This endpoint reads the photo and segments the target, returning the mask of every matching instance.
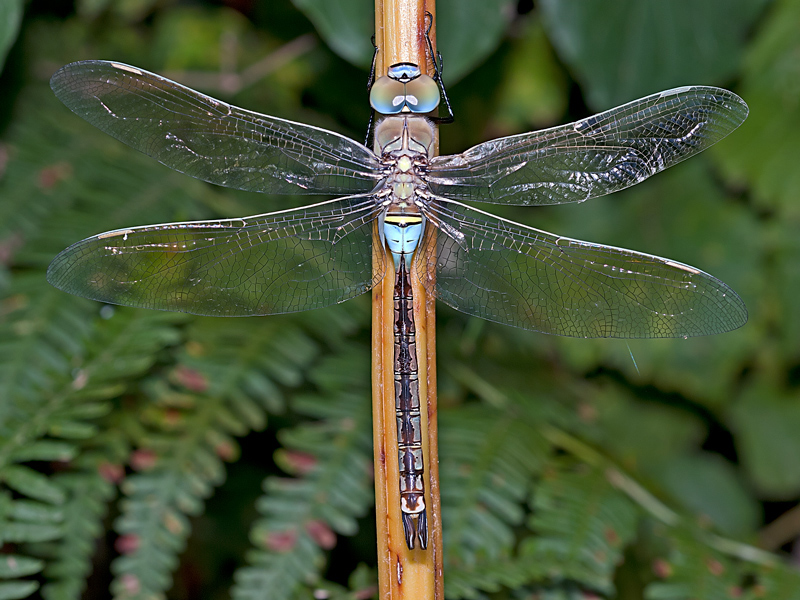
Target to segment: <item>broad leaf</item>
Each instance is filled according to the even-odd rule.
[[[513,2],[509,0],[441,0],[437,4],[437,20],[438,49],[444,59],[446,83],[452,84],[481,63],[498,45],[504,33]],[[362,68],[369,68],[374,50],[371,40],[374,32],[374,10],[372,0],[293,0],[294,5],[306,14],[326,42],[339,56]]]
[[[800,61],[797,57],[800,52],[800,37],[797,33],[797,24],[800,20],[800,1],[782,0],[776,4],[748,50],[745,59],[741,93],[751,107],[751,116],[737,134],[737,143],[721,147],[717,152],[723,161],[730,178],[743,180],[751,187],[754,199],[769,210],[778,209],[782,214],[797,219],[800,214],[798,199],[800,195],[800,172],[797,168],[800,157],[800,88]]]
[[[758,384],[750,387],[732,408],[730,416],[730,429],[734,434],[740,459],[750,480],[762,495],[775,499],[790,499],[795,497],[800,489],[800,464],[796,458],[800,453],[800,440],[797,435],[800,424],[800,406],[797,402],[797,394],[783,393],[770,385]]]
[[[17,37],[22,19],[23,13],[23,0],[4,0],[0,5],[0,71],[2,71],[6,56]]]
[[[760,509],[756,502],[749,496],[735,470],[734,466],[718,455],[704,452],[689,456],[679,457],[666,463],[658,476],[664,486],[688,509],[694,514],[700,515],[714,524],[716,529],[727,535],[743,537],[753,534],[760,520]]]
[[[587,2],[583,0],[542,0],[539,4],[551,39],[561,57],[572,69],[584,88],[588,103],[593,109],[600,110],[661,90],[683,85],[711,84],[722,82],[733,76],[739,64],[747,34],[765,4],[765,0],[624,0],[612,2]]]

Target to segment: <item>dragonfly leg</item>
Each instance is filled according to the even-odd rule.
[[[370,112],[370,116],[368,124],[367,134],[366,135],[364,144],[367,148],[371,148],[373,144],[374,138],[374,129],[375,115],[375,111],[373,108]]]
[[[429,54],[434,66],[434,71],[433,78],[439,87],[441,98],[443,99],[449,115],[445,117],[430,117],[436,123],[443,124],[452,123],[454,120],[454,114],[445,89],[442,77],[443,67],[443,60],[441,55],[438,51],[434,52],[432,41],[430,37],[430,33],[433,23],[433,18],[431,12],[426,12],[426,19],[428,23],[426,33],[426,41]]]
[[[370,72],[368,80],[367,91],[370,91],[375,81],[377,57],[379,49],[375,41],[375,34],[370,38],[374,48],[373,59],[372,57]]]
[[[379,49],[375,42],[375,37],[374,34],[371,38],[374,50],[367,87],[367,92],[369,93],[375,81],[376,66]],[[367,132],[364,144],[366,147],[370,148],[373,142],[375,119],[375,110],[371,108]]]

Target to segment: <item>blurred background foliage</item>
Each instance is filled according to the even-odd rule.
[[[58,103],[46,84],[53,71],[69,61],[104,58],[135,64],[246,108],[317,125],[363,140],[368,118],[365,68],[371,55],[372,9],[370,0],[30,0],[2,0],[0,12],[0,318],[0,598],[121,598],[369,598],[376,594],[371,472],[369,298],[304,314],[248,319],[212,319],[100,305],[53,290],[43,279],[49,261],[70,243],[107,229],[160,222],[249,215],[295,206],[305,200],[231,192],[178,175],[95,130]],[[438,326],[441,469],[447,598],[800,599],[800,234],[800,0],[538,0],[439,0],[437,28],[457,123],[441,129],[442,153],[457,152],[486,139],[566,122],[661,89],[693,83],[732,88],[750,104],[751,116],[738,131],[709,151],[630,190],[574,206],[495,211],[547,231],[665,256],[708,270],[738,290],[750,309],[750,322],[738,331],[710,338],[626,341],[559,339],[488,323],[439,307]]]

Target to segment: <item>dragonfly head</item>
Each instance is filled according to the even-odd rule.
[[[397,63],[389,67],[386,76],[379,77],[374,83],[370,91],[370,103],[373,109],[382,114],[389,115],[397,114],[402,112],[422,114],[431,112],[437,107],[440,101],[440,95],[439,88],[435,80],[429,76],[421,73],[419,66],[413,63]]]

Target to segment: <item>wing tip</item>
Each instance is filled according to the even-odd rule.
[[[147,72],[136,67],[121,62],[101,60],[85,60],[81,61],[75,61],[62,66],[50,77],[50,85],[51,89],[60,100],[69,93],[69,88],[64,83],[75,77],[78,72],[84,73],[88,70],[92,70],[113,69],[117,71],[123,71],[135,76],[140,77],[145,76]]]
[[[73,293],[69,288],[69,279],[67,276],[69,264],[65,259],[68,248],[57,255],[48,266],[45,277],[47,282],[54,287],[62,291],[69,293]]]
[[[737,293],[728,287],[726,291],[723,295],[726,299],[730,299],[732,307],[735,311],[730,322],[730,327],[721,332],[733,331],[742,327],[749,321],[749,315],[746,304]]]
[[[736,129],[745,121],[749,114],[749,107],[745,101],[737,94],[729,90],[715,86],[693,85],[677,87],[655,94],[659,97],[664,98],[674,95],[693,93],[701,95],[703,98],[725,108],[728,115],[731,126],[726,135]]]

